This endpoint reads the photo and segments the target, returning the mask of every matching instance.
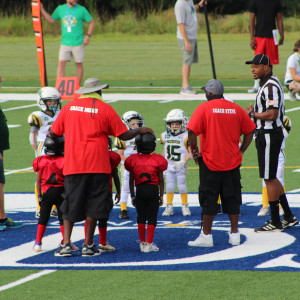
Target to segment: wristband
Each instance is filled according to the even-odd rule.
[[[87,35],[90,39],[92,35],[91,34],[87,34]]]
[[[199,150],[197,145],[191,145],[191,150],[193,158],[197,157],[199,154]]]
[[[254,118],[254,111],[251,111],[249,114],[250,119],[251,118]]]

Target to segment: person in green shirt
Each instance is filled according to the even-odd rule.
[[[22,227],[23,223],[19,222],[14,222],[11,218],[7,218],[5,211],[4,204],[4,191],[5,179],[3,161],[3,152],[4,150],[8,150],[10,148],[9,141],[9,132],[7,124],[7,120],[0,106],[0,231],[2,231],[6,229],[7,228],[18,228]]]
[[[78,0],[66,0],[66,4],[57,6],[52,15],[46,12],[41,2],[41,13],[47,22],[52,23],[60,19],[62,37],[59,55],[59,62],[57,70],[57,77],[65,77],[65,67],[67,62],[71,60],[73,55],[76,66],[76,75],[80,84],[82,80],[83,74],[84,46],[88,45],[94,29],[95,23],[92,17],[85,7],[78,4]],[[83,26],[84,22],[90,23],[86,37],[84,35],[84,31]]]

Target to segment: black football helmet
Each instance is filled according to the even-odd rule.
[[[135,143],[137,147],[137,152],[140,153],[145,154],[149,154],[155,151],[156,145],[156,138],[154,134],[148,133],[144,133],[146,134],[138,135],[137,135],[135,139]]]
[[[44,151],[46,155],[54,155],[63,156],[64,154],[64,136],[60,136],[54,139],[50,137],[46,137],[45,141],[44,142],[44,147],[45,147]]]

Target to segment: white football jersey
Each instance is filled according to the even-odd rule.
[[[124,155],[125,157],[129,157],[132,154],[136,154],[137,152],[136,146],[135,143],[135,138],[132,139],[127,141],[120,140],[119,138],[116,138],[114,143],[117,149],[120,150],[124,150]],[[124,161],[121,162],[124,163]]]
[[[185,130],[185,132],[178,135],[174,136],[164,131],[161,135],[161,142],[164,146],[164,157],[170,162],[177,162],[184,159],[188,154],[188,134]]]
[[[30,126],[34,126],[38,128],[37,141],[38,142],[44,142],[45,139],[49,129],[56,119],[59,113],[59,111],[56,112],[52,117],[47,114],[43,111],[36,111],[32,113],[31,113],[28,118],[28,123]]]

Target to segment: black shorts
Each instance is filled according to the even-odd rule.
[[[77,222],[85,220],[88,216],[94,219],[108,218],[111,207],[111,197],[109,197],[109,180],[110,174],[88,173],[86,174],[79,174],[67,175],[65,178],[65,191],[63,195],[64,200],[61,206],[61,210],[63,214],[63,218],[71,222]]]
[[[2,155],[2,159],[0,159],[0,184],[5,184],[4,168],[3,161],[3,152],[0,151],[1,155]]]
[[[157,222],[157,216],[159,208],[159,190],[157,185],[143,183],[136,186],[136,201],[137,219],[137,223],[140,224],[146,224],[146,221],[148,221],[148,225],[152,225],[156,226]]]
[[[240,166],[234,169],[229,171],[212,171],[208,169],[201,157],[199,160],[200,179],[199,194],[199,202],[202,209],[203,215],[216,215],[218,210],[217,202],[219,195],[221,196],[223,212],[229,214],[240,214],[240,205],[242,204],[240,176]]]
[[[280,128],[277,130],[266,131],[258,130],[255,133],[255,140],[257,151],[260,177],[266,179],[275,179],[277,174],[278,162],[280,152],[283,140],[284,139],[282,130]]]

